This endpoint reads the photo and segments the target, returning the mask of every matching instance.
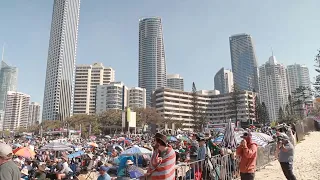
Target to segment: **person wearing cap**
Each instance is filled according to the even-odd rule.
[[[198,141],[199,143],[199,147],[197,155],[197,160],[204,160],[206,156],[206,145],[204,137],[199,137]]]
[[[68,161],[68,157],[64,156],[62,158],[62,170],[60,170],[57,174],[57,179],[60,180],[64,178],[68,175],[73,172],[69,166]]]
[[[0,143],[0,180],[20,180],[21,176],[21,175],[20,171],[18,167],[12,160],[13,153],[12,150],[11,146],[8,145],[3,143]]]
[[[175,152],[171,146],[167,144],[167,137],[164,135],[160,133],[156,133],[154,137],[154,151],[151,159],[149,168],[146,174],[145,175],[146,177],[150,176],[151,180],[174,180],[175,178],[175,172],[176,156]]]
[[[296,178],[294,174],[293,173],[293,167],[294,151],[294,147],[290,141],[288,137],[289,136],[278,136],[277,151],[278,149],[279,155],[278,160],[279,160],[282,170],[285,176],[288,180],[296,180]]]
[[[255,174],[256,165],[257,155],[257,144],[252,141],[252,134],[249,132],[245,132],[241,138],[243,138],[239,147],[238,148],[237,146],[236,155],[241,157],[241,160],[239,165],[240,169],[240,172],[241,180],[254,180]]]
[[[33,179],[38,180],[45,180],[46,179],[46,175],[45,171],[46,167],[45,165],[41,165],[39,166],[38,167],[37,172],[35,174],[35,178]]]
[[[111,178],[107,172],[109,169],[109,168],[105,166],[101,166],[99,169],[99,174],[100,174],[97,179],[98,180],[111,180]]]
[[[24,168],[24,169],[21,170],[21,180],[29,180],[29,175],[28,170]]]

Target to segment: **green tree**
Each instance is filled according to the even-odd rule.
[[[260,101],[257,95],[255,98],[255,103],[254,101],[255,105],[255,113],[254,111],[255,115],[256,122],[260,122],[259,123],[261,122],[262,109]]]
[[[269,115],[267,108],[264,102],[262,102],[261,109],[261,121],[264,126],[268,123],[270,122]]]
[[[105,127],[116,125],[117,126],[122,126],[122,111],[120,110],[113,109],[109,109],[98,115],[98,119],[99,123],[101,123],[102,126]]]
[[[81,124],[81,133],[82,137],[86,137],[87,138],[90,134],[90,125],[91,127],[91,135],[99,135],[101,131],[101,125],[98,121],[98,118],[94,115],[78,114],[71,117],[67,118],[65,122],[63,122],[67,125],[69,125],[69,128],[72,129],[79,130]]]
[[[317,55],[316,55],[314,60],[315,64],[314,67],[315,65],[315,70],[318,74],[319,73],[315,78],[315,82],[313,84],[314,90],[315,88],[314,94],[316,98],[320,97],[320,50],[319,49]]]
[[[304,117],[304,112],[305,108],[307,105],[307,100],[312,98],[313,94],[313,92],[311,88],[310,87],[300,86],[293,92],[292,91],[294,98],[294,103],[295,109],[299,114],[301,119],[305,118]]]
[[[193,127],[195,131],[201,132],[207,121],[205,109],[199,106],[198,101],[198,95],[196,86],[194,82],[192,84],[192,92],[191,105],[192,105],[191,109],[192,111]]]
[[[234,118],[237,126],[238,123],[238,109],[241,102],[240,103],[241,96],[240,98],[241,92],[239,88],[236,84],[234,84],[233,89],[233,91],[231,93],[231,100],[229,105],[228,108],[229,109],[231,114],[231,118]]]
[[[278,115],[279,113],[278,118],[278,122],[282,122],[280,123],[285,122],[286,115],[285,114],[282,108],[282,107],[279,108],[279,112]]]

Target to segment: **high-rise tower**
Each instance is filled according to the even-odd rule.
[[[294,92],[295,90],[301,86],[310,88],[311,84],[308,67],[304,65],[296,64],[292,64],[294,65],[288,65],[287,68],[287,79],[288,83],[289,91],[290,94]]]
[[[278,118],[279,114],[279,109],[282,108],[283,110],[288,102],[288,95],[289,93],[285,66],[282,65],[277,62],[275,56],[271,56],[268,61],[263,65],[259,67],[259,87],[260,101],[265,103],[266,106],[268,110],[270,120],[274,121],[279,119]]]
[[[165,57],[163,36],[162,27],[162,22],[161,18],[157,17],[153,17],[151,18],[144,18],[139,20],[139,72],[138,83],[139,87],[146,89],[146,93],[147,105],[150,105],[152,92],[156,89],[160,87],[165,87],[167,79],[166,78],[166,66]]]
[[[219,90],[221,94],[224,94],[232,92],[233,88],[233,73],[229,70],[222,68],[216,73],[216,74],[214,78],[214,86],[215,90]]]
[[[234,35],[229,38],[230,46],[231,60],[234,83],[240,90],[258,91],[258,69],[256,57],[255,53],[254,44],[251,36],[247,34],[237,34],[239,35]]]
[[[47,64],[43,105],[42,120],[62,120],[72,115],[74,90],[73,86],[74,82],[74,76],[77,44],[77,40],[80,8],[80,0],[54,0],[51,27],[49,46]]]
[[[183,77],[178,74],[169,74],[171,75],[167,75],[167,87],[173,89],[181,90],[184,91],[184,81]]]

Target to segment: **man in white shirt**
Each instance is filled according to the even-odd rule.
[[[64,156],[65,157],[62,157],[63,162],[62,166],[62,170],[60,170],[57,174],[57,179],[60,180],[64,178],[69,174],[73,172],[69,166],[68,162],[68,158]]]

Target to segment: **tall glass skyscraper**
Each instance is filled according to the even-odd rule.
[[[0,111],[3,111],[4,109],[4,104],[6,95],[7,97],[7,92],[10,91],[16,91],[17,89],[17,83],[18,69],[15,67],[10,66],[3,61],[1,62],[0,73]]]
[[[151,18],[144,18],[139,20],[139,75],[138,83],[139,87],[146,89],[146,95],[147,105],[150,105],[151,101],[151,96],[153,91],[158,88],[166,86],[166,67],[164,47],[163,37],[162,22],[161,18],[157,17],[153,17]]]
[[[80,7],[80,0],[54,0],[49,46],[48,54],[46,75],[42,116],[42,120],[62,120],[72,115],[73,107],[74,85],[74,77],[76,54],[78,30]]]
[[[230,46],[231,60],[234,83],[234,85],[235,85],[241,89],[239,90],[247,90],[251,91],[255,90],[257,92],[259,91],[258,80],[258,69],[255,51],[253,41],[251,36],[247,34],[237,34],[239,35],[234,35],[229,38]]]

